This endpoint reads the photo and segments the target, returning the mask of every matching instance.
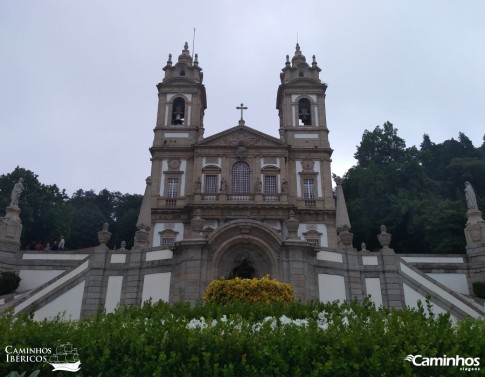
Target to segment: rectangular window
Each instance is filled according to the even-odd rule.
[[[304,179],[304,199],[306,200],[310,200],[315,199],[314,179]]]
[[[217,175],[206,175],[205,178],[205,192],[208,193],[217,193]]]
[[[172,199],[176,199],[178,195],[178,178],[168,178],[167,185],[167,197]]]
[[[264,193],[267,194],[276,194],[277,192],[277,181],[276,176],[271,176],[265,175],[264,178]]]
[[[161,240],[161,246],[166,249],[172,246],[173,246],[174,242],[175,242],[175,238],[171,237],[162,237]]]
[[[319,247],[320,245],[320,239],[318,238],[306,238],[306,241],[313,245],[314,246],[315,246]]]
[[[304,191],[304,195],[305,207],[314,208],[316,205],[315,198],[315,194],[314,179],[304,179],[303,185]]]

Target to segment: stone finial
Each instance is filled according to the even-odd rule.
[[[178,62],[184,62],[188,64],[190,64],[192,60],[190,53],[188,49],[188,43],[186,42],[185,41],[184,48],[181,55],[179,55],[178,60]]]
[[[387,233],[387,230],[385,225],[381,225],[380,229],[381,233],[377,236],[379,242],[383,248],[388,248],[390,244],[392,235],[389,233]]]
[[[122,241],[120,246],[120,250],[126,250],[126,242],[124,241]]]
[[[137,225],[137,229],[139,229],[135,232],[134,243],[134,247],[142,247],[147,246],[151,228],[150,226],[143,223],[141,223]]]
[[[107,243],[110,239],[112,234],[108,231],[109,227],[108,223],[104,223],[101,231],[98,232],[98,240],[101,246],[102,245],[106,245]]]
[[[172,54],[169,54],[169,56],[167,62],[167,66],[172,66]]]
[[[289,55],[286,55],[286,58],[285,67],[290,67],[291,62],[290,64],[290,62]]]
[[[344,224],[337,228],[339,243],[342,249],[347,250],[352,250],[353,248],[353,233],[350,232],[350,226],[346,224]]]
[[[192,237],[194,238],[198,238],[202,236],[202,233],[205,221],[201,218],[202,212],[200,209],[196,209],[191,220],[191,225]]]
[[[298,239],[299,220],[295,218],[295,213],[292,209],[289,212],[289,219],[285,221],[286,226],[288,231],[288,238],[291,239]]]
[[[304,55],[302,54],[299,43],[296,44],[296,45],[294,57],[293,56],[292,61],[293,67],[294,67],[299,64],[302,63],[306,62],[306,59]]]
[[[198,53],[194,54],[194,63],[193,61],[194,66],[198,66],[199,62],[198,61],[198,54],[196,54]]]

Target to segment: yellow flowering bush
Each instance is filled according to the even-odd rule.
[[[225,304],[235,302],[243,302],[252,303],[259,302],[268,303],[272,302],[291,303],[294,299],[293,287],[289,284],[270,279],[269,275],[259,279],[255,278],[251,279],[246,279],[236,278],[228,280],[223,278],[211,282],[206,289],[204,296],[204,300],[221,304]]]

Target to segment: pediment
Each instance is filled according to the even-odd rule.
[[[213,135],[206,138],[202,141],[196,144],[196,146],[204,147],[208,146],[213,147],[222,147],[243,145],[246,147],[256,146],[257,147],[286,147],[285,143],[278,139],[269,135],[246,126],[237,126]]]

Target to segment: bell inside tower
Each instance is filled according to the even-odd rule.
[[[172,110],[172,124],[177,125],[183,125],[184,123],[184,118],[185,102],[183,98],[178,97],[173,101]]]
[[[302,98],[298,103],[299,124],[300,125],[311,125],[311,106],[310,101],[306,98]]]

